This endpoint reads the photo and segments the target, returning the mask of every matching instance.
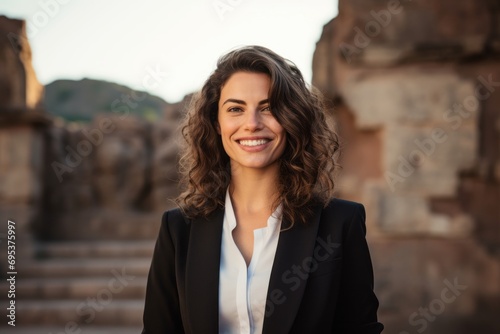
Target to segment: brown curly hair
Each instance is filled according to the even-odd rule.
[[[311,210],[311,204],[319,202],[326,205],[333,196],[334,186],[334,175],[337,165],[336,159],[339,145],[336,133],[327,125],[323,100],[319,93],[312,88],[308,88],[299,69],[292,62],[261,46],[247,46],[232,51],[219,58],[216,69],[205,82],[200,92],[193,97],[181,131],[185,140],[180,161],[181,181],[186,189],[175,201],[188,217],[206,217],[217,209],[224,207],[226,191],[231,179],[229,163],[229,158],[222,146],[222,141],[215,127],[217,119],[219,101],[222,87],[233,73],[242,71],[268,74],[271,80],[269,99],[272,114],[285,130],[287,140],[285,150],[279,161],[280,169],[278,184],[279,195],[274,207],[281,203],[284,220],[292,226],[297,221],[306,222]]]

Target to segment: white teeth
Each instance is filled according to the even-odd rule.
[[[262,145],[268,142],[270,140],[264,139],[260,139],[258,140],[240,140],[239,143],[244,146],[255,146]]]

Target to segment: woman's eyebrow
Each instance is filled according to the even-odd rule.
[[[229,98],[221,105],[223,105],[229,102],[238,103],[236,104],[246,105],[246,102],[242,100],[237,99]],[[269,99],[264,99],[257,104],[260,105],[261,105],[269,103]]]
[[[222,105],[227,104],[225,103],[231,102],[239,104],[246,105],[246,102],[245,101],[231,98],[227,99]]]

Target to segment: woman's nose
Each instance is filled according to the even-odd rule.
[[[261,128],[262,124],[261,119],[262,116],[259,111],[249,111],[246,116],[245,123],[245,127],[249,130],[254,131]]]

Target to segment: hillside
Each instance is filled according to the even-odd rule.
[[[96,115],[102,113],[111,113],[120,115],[131,114],[136,115],[147,120],[152,121],[162,118],[165,109],[170,105],[162,99],[144,92],[134,90],[125,86],[110,82],[90,79],[83,79],[78,81],[72,80],[57,80],[45,86],[44,104],[47,112],[55,116],[58,116],[68,121],[89,122]]]

